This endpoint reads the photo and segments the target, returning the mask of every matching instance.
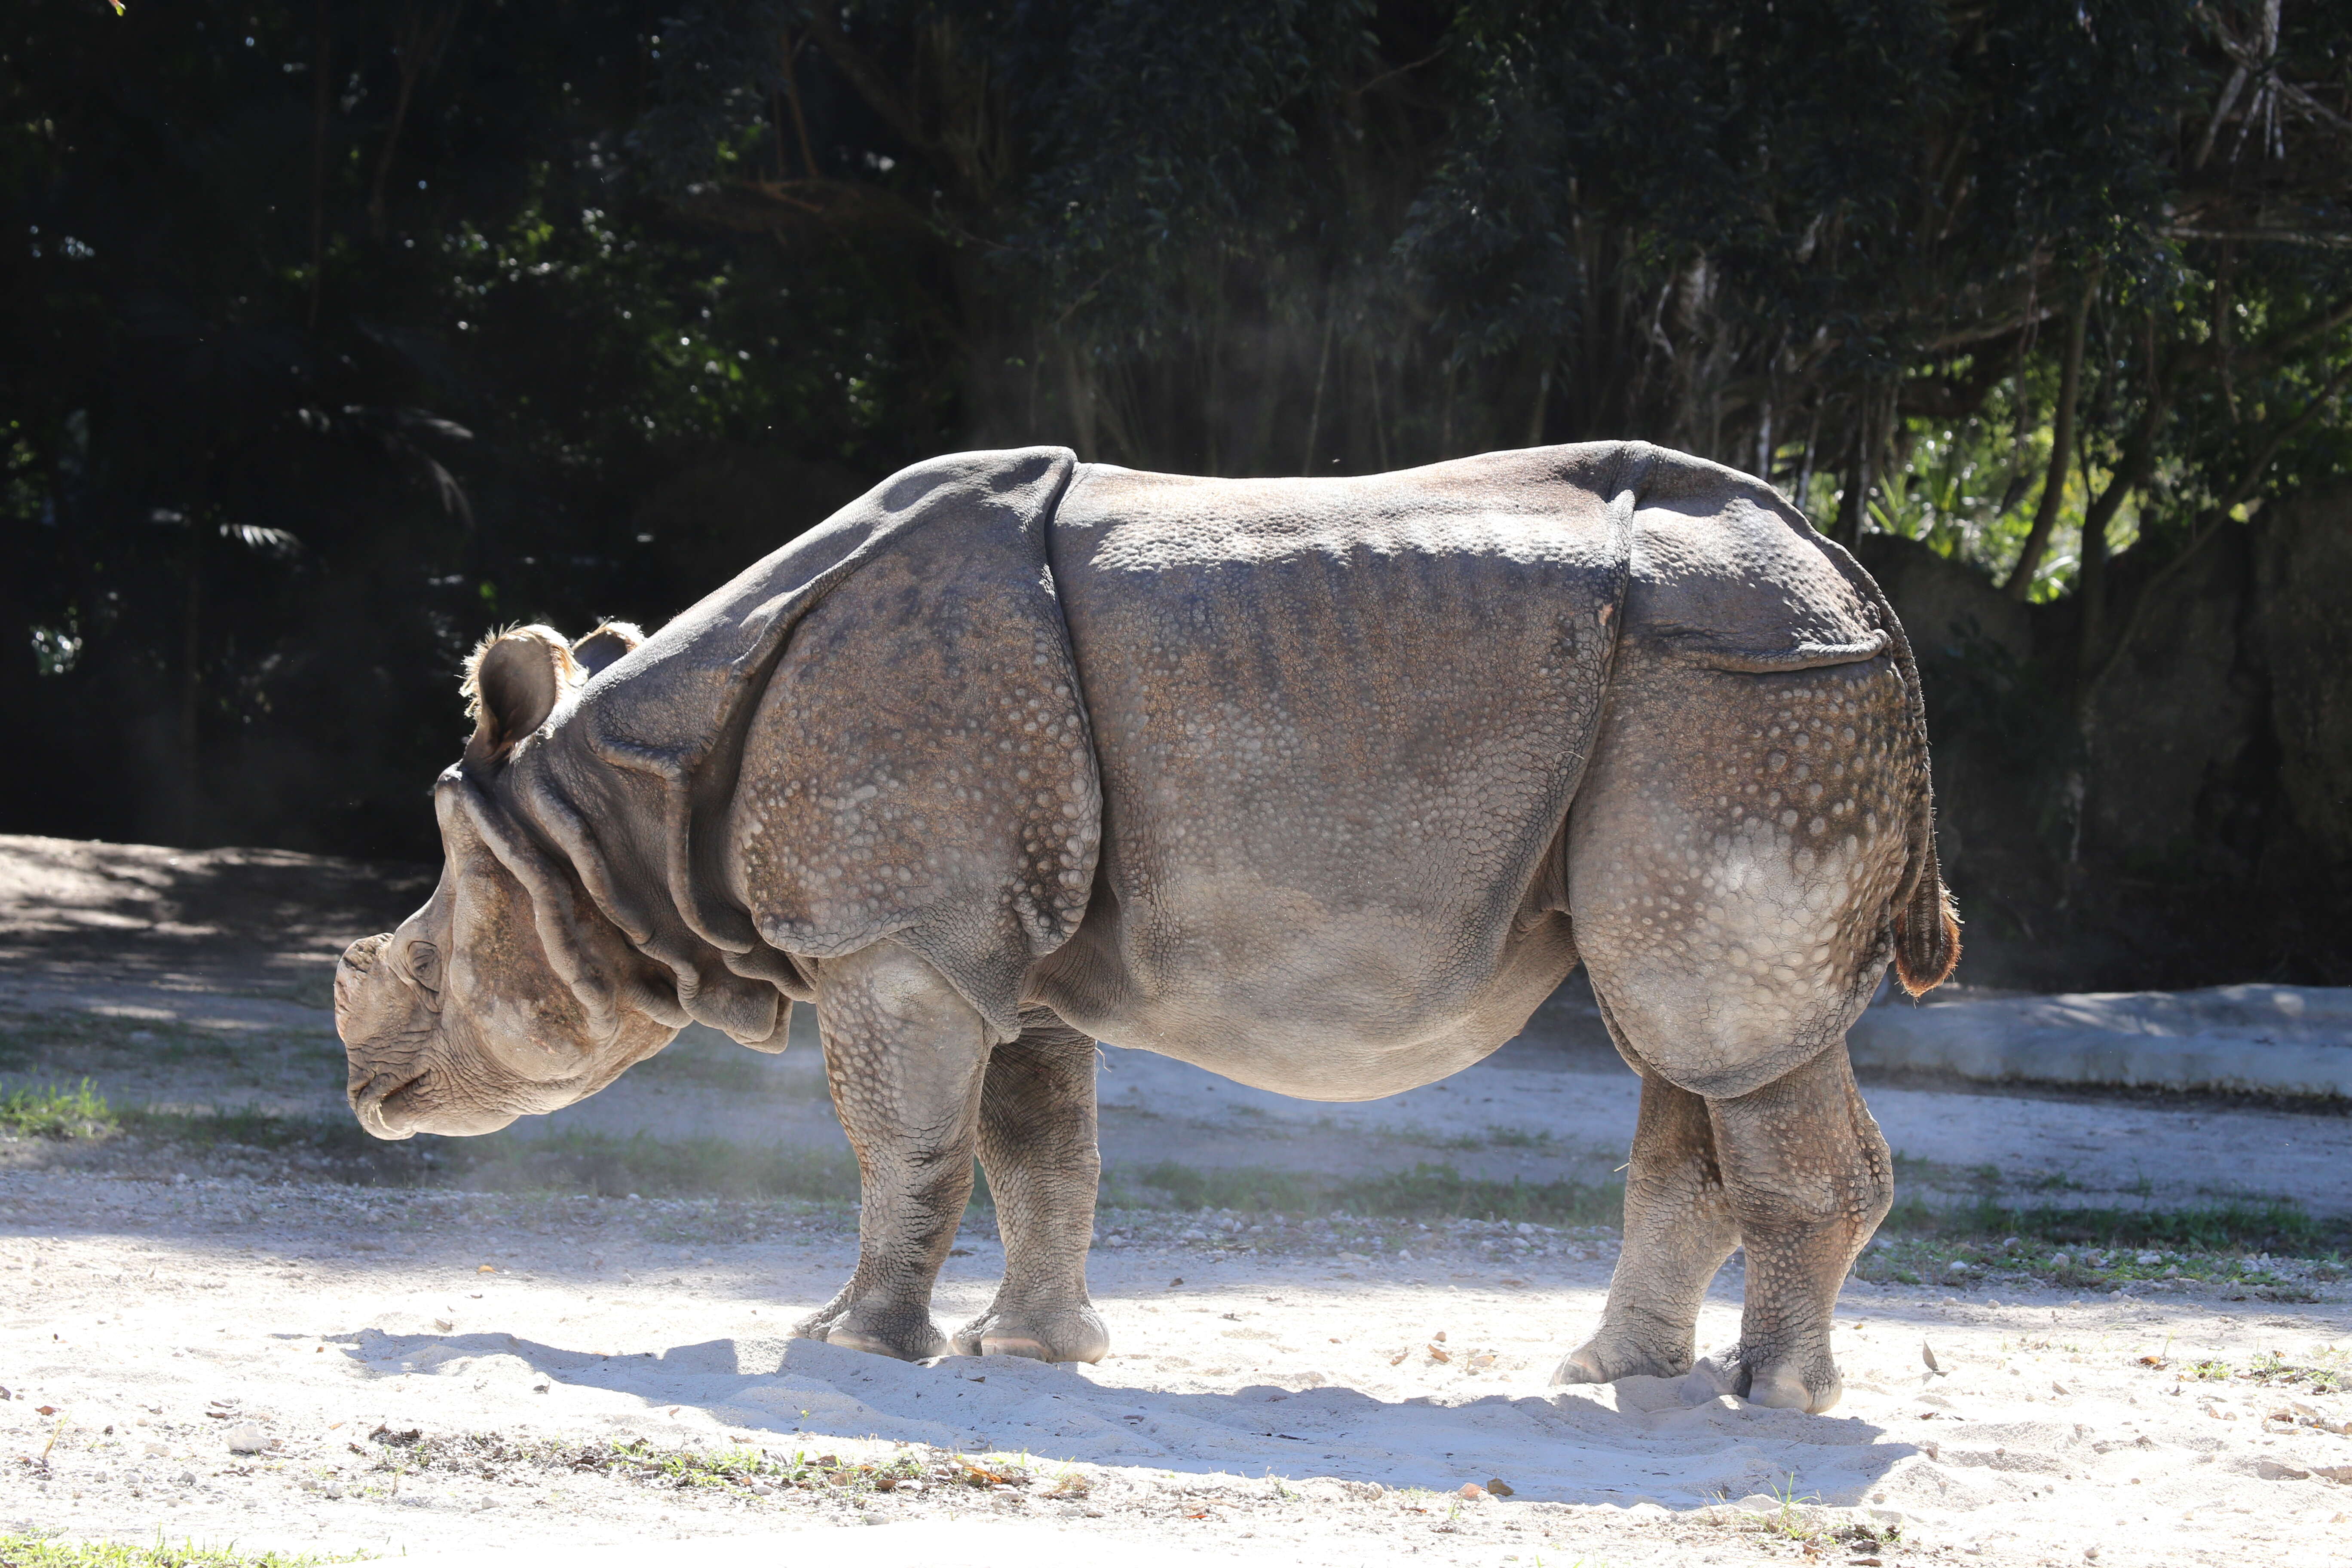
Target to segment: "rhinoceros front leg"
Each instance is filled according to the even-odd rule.
[[[1696,1321],[1708,1285],[1740,1238],[1730,1198],[1725,1188],[1707,1101],[1654,1073],[1645,1073],[1625,1188],[1623,1242],[1601,1326],[1587,1342],[1564,1359],[1552,1379],[1557,1384],[1605,1383],[1631,1375],[1679,1376],[1694,1363]]]
[[[993,1196],[1005,1253],[1004,1276],[992,1306],[954,1334],[954,1349],[963,1354],[1007,1353],[1047,1361],[1097,1362],[1108,1350],[1108,1333],[1088,1296],[1086,1279],[1100,1166],[1097,1138],[1096,1046],[1089,1037],[1042,1012],[1030,1012],[1020,1039],[996,1049],[987,1068],[980,1113],[979,1154]]]
[[[802,1335],[899,1359],[919,1360],[944,1353],[948,1342],[930,1320],[930,1295],[969,1199],[982,1083],[990,1054],[982,1016],[928,963],[885,942],[819,966],[816,984],[820,1022],[834,1104],[860,1164],[862,1201],[859,1258],[852,1279],[828,1305],[797,1327]]]

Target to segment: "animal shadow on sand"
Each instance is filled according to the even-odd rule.
[[[646,1353],[604,1355],[494,1332],[403,1336],[371,1329],[338,1338],[352,1360],[374,1374],[460,1376],[495,1400],[509,1388],[518,1415],[530,1410],[538,1384],[596,1393],[595,1408],[620,1423],[643,1411],[688,1406],[732,1430],[793,1438],[870,1438],[964,1451],[1023,1451],[1034,1459],[1301,1479],[1318,1476],[1436,1490],[1501,1476],[1528,1500],[1690,1507],[1791,1487],[1826,1505],[1856,1505],[1895,1463],[1919,1450],[1858,1419],[1769,1410],[1716,1394],[1703,1373],[1678,1379],[1633,1378],[1607,1387],[1482,1394],[1448,1404],[1428,1395],[1385,1401],[1339,1384],[1297,1390],[1259,1384],[1228,1393],[1167,1391],[1127,1384],[1102,1372],[993,1355],[905,1363],[806,1340],[717,1339]]]

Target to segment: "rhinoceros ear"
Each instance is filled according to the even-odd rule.
[[[469,763],[488,763],[502,760],[520,741],[535,731],[547,720],[564,689],[579,678],[579,669],[562,637],[545,626],[525,626],[488,637],[467,661],[462,690],[470,700],[468,712],[478,724],[465,752]]]
[[[633,623],[608,620],[572,645],[571,653],[587,675],[593,677],[644,642],[644,632]]]

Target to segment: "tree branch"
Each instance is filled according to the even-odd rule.
[[[865,100],[908,145],[931,154],[938,151],[935,142],[924,132],[915,110],[892,90],[887,77],[867,55],[852,43],[823,8],[812,8],[807,16],[811,34]]]
[[[2239,363],[2263,368],[2274,364],[2287,354],[2316,338],[2327,335],[2352,320],[2352,299],[2347,299],[2332,310],[2289,329],[2263,344],[2240,352]]]
[[[814,155],[796,77],[795,59],[797,50],[788,30],[783,36],[780,65],[786,94],[804,165],[804,172],[809,180],[815,181],[821,178]]]
[[[2076,688],[2079,699],[2086,700],[2095,647],[2104,630],[2109,556],[2105,533],[2125,500],[2147,484],[2154,468],[2157,437],[2170,409],[2171,386],[2155,369],[2153,320],[2143,317],[2143,338],[2149,377],[2148,403],[2126,443],[2109,484],[2089,505],[2084,521],[2078,574],[2080,617],[2077,630]],[[2088,725],[2087,710],[2077,701],[2082,724]],[[2090,481],[2086,464],[2084,471],[2086,491]]]
[[[372,238],[383,239],[386,226],[385,186],[416,87],[453,30],[461,0],[433,20],[423,19],[412,5],[394,50],[398,75],[398,86],[391,121],[373,175],[368,210]]]
[[[2131,644],[2159,586],[2170,579],[2222,531],[2231,511],[2252,495],[2268,466],[2284,442],[2308,426],[2352,378],[2352,361],[2339,368],[2301,413],[2274,431],[2227,498],[2205,515],[2210,521],[2193,531],[2189,542],[2172,560],[2155,571],[2141,588],[2114,644],[2091,675],[2082,700],[2087,705],[2091,691],[2102,685]]]
[[[2053,420],[2053,444],[2048,468],[2033,522],[2016,565],[2001,589],[2010,598],[2021,602],[2027,598],[2053,530],[2072,458],[2084,348],[2091,302],[2099,282],[2095,271],[2071,312],[2062,366],[2061,389]]]
[[[2352,360],[2337,370],[2301,413],[2276,429],[2241,478],[2239,483],[2217,509],[2222,518],[2252,495],[2268,466],[2286,441],[2308,426],[2352,376]]]
[[[2282,228],[2258,227],[2243,229],[2218,229],[2175,225],[2163,227],[2158,232],[2167,238],[2221,241],[2269,242],[2324,248],[2352,248],[2352,235]]]

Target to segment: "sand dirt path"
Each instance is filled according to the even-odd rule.
[[[1595,1321],[1615,1254],[1611,1234],[1395,1221],[1263,1227],[1234,1215],[1107,1212],[1091,1268],[1115,1353],[1094,1369],[962,1359],[914,1368],[788,1339],[787,1326],[830,1294],[852,1261],[855,1215],[838,1207],[495,1195],[319,1184],[268,1159],[88,1156],[60,1161],[19,1142],[0,1169],[0,1527],[377,1554],[909,1526],[877,1544],[986,1523],[1002,1544],[1025,1525],[1247,1563],[1830,1562],[2200,1563],[2352,1561],[2352,1317],[2342,1284],[2306,1268],[2299,1305],[2179,1280],[2084,1300],[2012,1280],[1970,1291],[1850,1282],[1838,1319],[1847,1402],[1826,1418],[1755,1410],[1694,1378],[1555,1391],[1548,1373]],[[340,1110],[341,1061],[322,1004],[327,965],[350,933],[383,928],[422,895],[413,874],[286,856],[0,839],[0,1044],[11,1079],[91,1076],[116,1100],[302,1114]],[[1446,1162],[1473,1176],[1599,1180],[1623,1160],[1635,1085],[1598,1051],[1570,1002],[1551,1045],[1517,1046],[1445,1084],[1360,1107],[1288,1102],[1153,1058],[1112,1054],[1103,1079],[1105,1156],[1115,1177],[1164,1162],[1334,1173]],[[2110,1207],[2288,1195],[2319,1213],[2352,1213],[2352,1121],[2221,1102],[1942,1093],[1878,1085],[1869,1097],[1914,1182]],[[582,1130],[838,1148],[814,1050],[761,1057],[698,1035],[585,1105],[501,1137]],[[952,1324],[984,1305],[1001,1255],[982,1219],[942,1280],[938,1316]],[[1708,1301],[1702,1345],[1733,1338],[1740,1279],[1731,1268]],[[728,1452],[768,1454],[757,1470],[728,1472]],[[1508,1499],[1459,1495],[1500,1478]],[[793,1456],[835,1460],[814,1481]]]
[[[827,1296],[853,1257],[844,1216],[717,1204],[540,1199],[9,1171],[0,1187],[0,1525],[132,1538],[202,1538],[312,1550],[409,1552],[528,1539],[584,1543],[950,1515],[1074,1521],[1117,1538],[1196,1540],[1249,1562],[1737,1562],[1802,1552],[1738,1500],[1785,1492],[1816,1505],[1787,1521],[1804,1530],[1901,1531],[1894,1560],[1958,1557],[1988,1563],[2340,1562],[2352,1555],[2352,1398],[2299,1384],[2200,1382],[2200,1363],[2346,1368],[2347,1309],[2177,1299],[2076,1301],[2032,1290],[1999,1303],[1855,1283],[1839,1311],[1848,1401],[1826,1418],[1755,1409],[1692,1379],[1554,1391],[1548,1372],[1598,1311],[1610,1246],[1546,1237],[1538,1254],[1481,1267],[1305,1246],[1250,1256],[1239,1239],[1177,1240],[1189,1216],[1112,1215],[1129,1245],[1098,1250],[1093,1276],[1116,1349],[1093,1369],[969,1357],[911,1367],[785,1337],[788,1321]],[[1029,1485],[879,1492],[675,1490],[515,1457],[551,1440],[860,1457],[1023,1455]],[[953,1321],[984,1304],[999,1254],[978,1232],[941,1284],[939,1315]],[[1708,1303],[1703,1344],[1736,1332],[1736,1272]],[[1512,1498],[1463,1502],[1455,1489],[1499,1477]],[[261,1451],[233,1454],[228,1442],[249,1422]],[[417,1431],[414,1447],[370,1436]]]

